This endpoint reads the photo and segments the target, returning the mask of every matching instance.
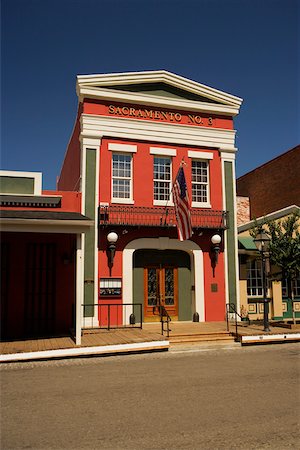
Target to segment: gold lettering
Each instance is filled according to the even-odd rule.
[[[175,113],[175,119],[178,123],[179,122],[181,121],[181,117],[182,117],[180,113]]]
[[[154,114],[154,119],[160,119],[160,112],[159,111],[155,111]]]
[[[203,122],[202,123],[202,118],[199,116],[195,116],[194,118],[196,123],[198,124],[202,124]]]
[[[174,113],[170,112],[169,113],[171,122],[172,121],[174,120]]]
[[[115,114],[123,115],[122,114],[120,107],[116,107],[115,110]]]
[[[135,108],[130,108],[129,113],[130,116],[135,116]]]
[[[162,111],[161,112],[162,118],[166,120],[168,120],[168,114],[166,112]]]
[[[136,114],[136,117],[142,117],[143,118],[144,117],[143,112],[141,109],[139,109]]]
[[[108,110],[109,114],[114,114],[115,113],[115,109],[113,105],[109,105]]]
[[[213,119],[214,118],[210,117],[208,119],[208,125],[213,125]]]
[[[145,110],[145,115],[146,119],[147,117],[152,119],[153,115],[153,111],[151,110]]]
[[[123,115],[128,115],[129,113],[129,108],[127,107],[122,107],[122,111]]]
[[[194,115],[190,115],[189,113],[188,118],[190,121],[190,122],[195,123],[195,119]]]

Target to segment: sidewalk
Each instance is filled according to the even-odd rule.
[[[220,343],[240,341],[242,345],[262,343],[268,343],[293,341],[300,341],[300,323],[292,329],[283,328],[277,324],[272,323],[270,333],[264,333],[262,324],[255,324],[247,325],[240,322],[237,328],[237,337],[235,337],[235,325],[232,321],[228,332],[226,322],[209,322],[205,323],[195,322],[170,322],[170,338],[161,335],[161,322],[143,324],[143,329],[131,328],[104,330],[103,329],[84,331],[81,346],[76,346],[74,340],[69,336],[4,342],[0,342],[0,362],[8,362],[43,359],[72,357],[115,355],[122,353],[131,353],[157,351],[163,351],[182,343],[195,343],[200,344],[212,342]]]
[[[131,329],[97,330],[90,332],[84,332],[81,346],[76,346],[74,340],[69,336],[4,342],[0,342],[0,362],[7,362],[27,360],[56,358],[75,357],[94,355],[103,355],[135,352],[168,350],[169,346],[169,341],[164,338],[161,334],[136,328]]]

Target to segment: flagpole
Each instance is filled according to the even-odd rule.
[[[168,214],[168,204],[170,200],[171,196],[173,192],[175,183],[180,169],[183,165],[187,166],[187,164],[184,159],[184,157],[183,157],[180,163],[176,176],[173,181],[172,186],[169,197],[166,204],[163,216],[161,217],[165,216],[165,220],[164,225],[166,225],[166,222]]]

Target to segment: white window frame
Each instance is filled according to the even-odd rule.
[[[249,259],[246,264],[247,284],[247,297],[252,298],[262,298],[263,296],[263,289],[261,273],[261,260],[255,259]],[[248,284],[251,280],[261,280],[261,285],[260,287],[256,281],[256,286],[253,287],[253,286],[252,282],[250,287]],[[253,272],[254,269],[257,273],[259,275],[255,278],[251,276]],[[259,295],[258,290],[262,290],[260,294]],[[248,290],[251,290],[251,293],[248,293]],[[254,268],[253,269],[252,264],[254,264]]]
[[[112,151],[111,168],[111,203],[126,204],[134,204],[133,193],[133,154],[137,152],[137,146],[135,145],[116,143],[108,143],[108,151]],[[125,198],[113,197],[113,180],[116,179],[113,175],[113,155],[130,155],[131,158],[130,163],[130,198]]]
[[[191,181],[192,186],[191,187],[191,193],[193,197],[193,185],[206,185],[207,201],[205,202],[192,201],[191,205],[193,206],[191,207],[204,208],[209,208],[211,207],[210,198],[210,168],[209,161],[207,160],[196,158],[198,159],[194,158],[192,159],[191,168],[191,174],[193,169],[192,164],[194,161],[197,162],[201,162],[206,164],[207,176],[207,181],[206,183],[202,182],[195,182]]]
[[[195,208],[211,208],[210,195],[211,186],[210,183],[210,166],[209,161],[213,159],[214,155],[210,152],[197,151],[189,150],[188,153],[188,157],[191,158],[191,178],[192,176],[192,162],[194,161],[205,162],[207,165],[207,201],[205,202],[199,202],[193,201],[191,202],[191,206]],[[192,195],[193,184],[205,184],[203,183],[196,183],[192,181],[191,182],[191,193]]]
[[[154,155],[153,160],[153,205],[158,206],[165,206],[167,205],[172,206],[174,205],[172,197],[172,178],[173,180],[172,173],[173,168],[172,170],[173,163],[171,155],[167,153],[164,154],[152,153]],[[161,181],[154,178],[154,164],[155,158],[160,158],[169,159],[170,161],[170,167],[169,194],[169,199],[165,200],[160,200],[154,199],[154,185],[155,181]],[[166,182],[169,180],[163,180]]]

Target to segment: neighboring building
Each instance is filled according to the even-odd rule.
[[[255,245],[249,231],[254,225],[254,218],[259,225],[265,218],[271,220],[283,220],[293,213],[300,213],[300,185],[299,181],[300,165],[300,145],[283,154],[237,179],[238,210],[237,214],[239,249],[240,285],[240,298],[241,308],[249,314],[250,320],[263,319],[263,299],[261,269],[261,262]],[[278,275],[274,276],[274,272],[278,272],[275,268],[271,268],[268,287],[268,296],[270,300],[269,318],[274,319],[291,319],[293,315],[291,299],[287,298],[287,291],[286,280],[281,280]],[[295,301],[293,306],[296,318],[300,318],[300,273],[294,284]]]
[[[58,182],[59,190],[80,190],[82,194],[82,213],[95,220],[95,227],[85,236],[85,278],[84,283],[85,323],[93,324],[106,319],[108,303],[118,303],[122,312],[116,320],[127,322],[133,310],[138,316],[138,308],[132,308],[131,304],[142,303],[143,321],[157,320],[152,308],[160,301],[174,320],[220,321],[224,320],[227,301],[237,304],[237,254],[235,216],[235,132],[233,128],[233,118],[239,111],[241,99],[165,71],[77,76],[77,91],[79,102],[78,114]],[[186,162],[185,171],[189,196],[191,200],[193,235],[191,239],[182,242],[178,241],[171,192],[172,184],[182,160]],[[116,249],[113,264],[108,260],[108,234],[113,231],[117,234]],[[211,239],[216,232],[222,239],[219,260],[215,268]],[[129,304],[125,311],[121,304]]]
[[[263,216],[293,205],[299,205],[300,201],[300,184],[299,180],[300,166],[300,145],[295,147],[240,177],[237,180],[237,196],[246,197],[250,198],[250,215],[251,219]]]
[[[3,280],[3,323],[4,337],[10,338],[61,333],[74,329],[78,345],[82,327],[98,327],[110,321],[115,326],[135,321],[158,321],[156,305],[163,305],[174,321],[224,321],[227,303],[233,303],[239,309],[238,258],[236,224],[235,168],[235,132],[232,118],[238,114],[242,99],[165,71],[146,72],[77,76],[78,113],[55,192],[41,192],[41,174],[3,172],[1,204]],[[178,240],[172,195],[172,185],[181,163],[183,163],[191,206],[192,237],[184,241]],[[217,234],[221,239],[220,246],[213,246],[211,238]]]
[[[77,342],[80,342],[80,319],[83,284],[81,273],[82,269],[82,235],[94,223],[80,213],[81,205],[81,194],[76,192],[42,191],[42,173],[5,171],[0,171],[1,243],[1,340],[12,340],[33,337],[76,334]]]

